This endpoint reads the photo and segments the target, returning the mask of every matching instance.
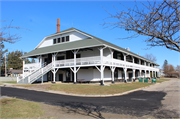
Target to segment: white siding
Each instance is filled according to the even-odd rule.
[[[77,74],[77,79],[84,79],[84,81],[100,81],[101,77],[100,79],[100,72],[96,69],[90,68],[88,69],[80,69]],[[111,71],[110,70],[106,68],[105,70],[104,68],[104,81],[108,80],[112,80],[111,77]]]
[[[80,69],[77,74],[77,79],[84,79],[84,81],[91,81],[93,78],[93,69],[91,68],[87,69]]]

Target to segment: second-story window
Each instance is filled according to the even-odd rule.
[[[69,41],[69,36],[66,36],[66,41]]]
[[[58,43],[60,43],[60,38],[58,38]]]
[[[53,44],[56,44],[56,39],[53,39]]]
[[[62,42],[65,42],[65,37],[62,37]]]

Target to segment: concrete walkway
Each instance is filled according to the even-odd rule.
[[[169,117],[180,117],[180,79],[172,79],[170,80],[171,81],[163,82],[159,85],[155,85],[145,89],[142,90],[147,91],[165,92],[166,94],[166,95],[161,102],[162,103],[162,107],[159,109],[154,111],[153,113],[156,114],[157,117],[167,117],[167,115],[172,115]]]

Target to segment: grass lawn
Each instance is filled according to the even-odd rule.
[[[2,99],[1,100],[1,118],[33,118],[37,117],[36,118],[41,116],[44,115],[44,114],[41,108],[39,103],[32,102],[14,98],[4,98]]]
[[[17,84],[17,81],[0,81],[0,85],[3,85],[1,84],[5,83]]]
[[[62,91],[66,92],[67,93],[84,94],[88,94],[92,95],[101,94],[101,95],[112,94],[120,93],[131,90],[147,86],[152,85],[151,83],[144,83],[135,82],[131,83],[126,83],[116,84],[112,84],[109,86],[90,85],[76,84],[77,85],[71,84],[53,84],[49,87],[48,88],[49,90]]]
[[[135,89],[145,87],[153,84],[151,83],[133,82],[131,83],[122,83],[110,84],[110,86],[103,86],[92,84],[74,84],[70,83],[70,84],[65,83],[61,83],[51,84],[52,83],[46,84],[32,84],[22,85],[18,85],[16,86],[26,87],[44,89],[49,90],[62,91],[67,93],[82,94],[96,95],[99,94],[103,95],[112,94],[121,93]],[[168,79],[157,79],[157,83],[160,83],[166,81],[170,80]],[[150,80],[149,82],[151,82]]]

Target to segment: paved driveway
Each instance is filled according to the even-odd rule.
[[[21,89],[6,87],[1,87],[1,95],[4,96],[16,97],[17,98],[33,101],[40,102],[52,105],[75,108],[75,109],[79,108],[88,112],[92,112],[93,111],[98,113],[102,112],[106,112],[122,114],[126,114],[139,117],[145,117],[149,116],[160,117],[176,117],[180,116],[179,107],[179,100],[180,84],[180,80],[176,79],[172,79],[171,81],[165,82],[162,83],[143,90],[138,91],[127,94],[126,95],[109,97],[79,97],[71,96],[56,94],[42,92],[29,90]]]

